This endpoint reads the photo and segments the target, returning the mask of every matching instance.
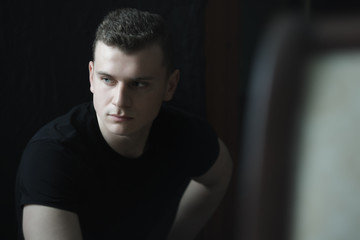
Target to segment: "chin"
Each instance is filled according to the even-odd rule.
[[[122,136],[123,136],[127,135],[131,132],[126,130],[127,129],[120,129],[115,127],[113,128],[109,128],[109,132],[112,134]]]

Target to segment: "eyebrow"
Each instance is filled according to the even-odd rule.
[[[152,80],[155,78],[151,76],[142,76],[138,77],[130,78],[130,80],[137,81],[141,81]],[[105,72],[99,71],[95,72],[99,75],[111,78],[115,78],[112,75]]]
[[[104,72],[98,71],[95,73],[98,75],[100,75],[108,77],[113,78],[112,75],[109,74]]]
[[[152,80],[155,78],[151,76],[142,76],[144,77],[139,77],[131,78],[131,80],[137,81],[141,81]]]

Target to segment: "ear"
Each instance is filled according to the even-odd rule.
[[[172,98],[174,94],[178,84],[180,77],[180,72],[177,68],[169,77],[167,80],[166,93],[165,91],[164,99],[162,100],[166,101],[170,101]]]
[[[91,61],[89,63],[89,78],[90,86],[90,90],[93,94],[94,90],[94,86],[93,88],[94,82],[94,63],[95,62]]]

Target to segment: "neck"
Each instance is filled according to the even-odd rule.
[[[141,130],[133,134],[125,135],[120,135],[110,132],[105,128],[99,124],[100,130],[101,133],[108,145],[116,152],[125,157],[130,158],[136,158],[140,157],[143,153],[145,149],[149,135],[151,126],[148,126]]]
[[[147,142],[149,131],[147,131],[147,133],[140,136],[121,136],[112,134],[110,135],[105,135],[103,134],[104,139],[113,150],[123,156],[129,158],[136,158],[140,157],[143,153],[145,149]]]
[[[136,158],[140,157],[143,153],[147,142],[147,138],[142,141],[134,141],[134,139],[130,139],[126,138],[124,139],[120,139],[119,141],[110,143],[109,144],[112,149],[121,155],[128,158]]]

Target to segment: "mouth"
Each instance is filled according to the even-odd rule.
[[[111,118],[116,122],[120,122],[129,121],[135,118],[129,116],[123,115],[113,114],[109,114],[110,118]]]

